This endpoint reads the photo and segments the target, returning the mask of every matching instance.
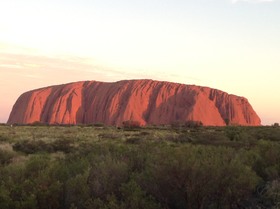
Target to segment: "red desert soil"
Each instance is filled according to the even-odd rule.
[[[99,122],[108,125],[121,125],[123,121],[130,120],[139,121],[141,125],[152,124],[157,125],[166,124],[170,124],[177,121],[200,121],[205,125],[224,126],[227,120],[233,124],[253,126],[257,126],[261,124],[260,119],[253,109],[246,98],[228,94],[222,91],[205,87],[167,82],[148,80],[125,80],[112,83],[93,81],[79,82],[42,88],[24,93],[18,99],[14,105],[8,121],[9,124],[19,123],[20,124],[26,124],[37,122],[56,124],[91,124]]]

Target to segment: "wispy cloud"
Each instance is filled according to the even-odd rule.
[[[14,64],[4,64],[0,63],[0,70],[1,68],[10,69],[22,69],[24,68],[20,65]]]
[[[274,2],[278,0],[231,0],[232,3],[244,2],[253,3],[265,3]]]

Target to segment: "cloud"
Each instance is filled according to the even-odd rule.
[[[263,3],[274,2],[277,0],[231,0],[232,3],[244,2],[253,3]]]
[[[24,68],[20,65],[14,64],[4,64],[0,63],[0,70],[1,68],[5,69],[3,68],[8,69],[20,69]],[[0,61],[1,63],[1,58]]]

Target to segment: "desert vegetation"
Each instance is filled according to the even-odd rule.
[[[217,127],[204,127],[197,123],[181,125],[141,127],[137,124],[129,122],[123,128],[107,127],[102,124],[82,126],[48,126],[40,124],[35,124],[28,126],[0,126],[0,209],[107,209],[161,209],[265,209],[276,209],[280,207],[280,130],[279,126],[261,127],[241,127],[237,126]]]

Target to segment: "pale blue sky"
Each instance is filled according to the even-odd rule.
[[[233,94],[247,97],[262,120],[264,125],[280,121],[280,95],[278,91],[280,87],[280,1],[244,0],[235,1],[227,0],[117,0],[16,0],[0,1],[0,99],[0,122],[6,121],[12,105],[20,94],[27,90],[44,86],[81,80],[92,80],[113,81],[125,79],[147,78],[207,86],[220,89]],[[19,84],[12,87],[11,79]]]

